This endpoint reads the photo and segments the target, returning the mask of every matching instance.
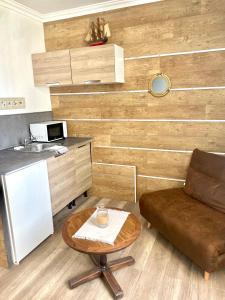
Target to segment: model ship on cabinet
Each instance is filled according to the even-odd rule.
[[[85,40],[90,46],[95,46],[105,44],[108,40],[108,39],[111,35],[109,27],[109,24],[103,19],[105,18],[97,18],[96,22],[91,22],[90,27],[90,28],[86,37]]]

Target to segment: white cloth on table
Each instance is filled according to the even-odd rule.
[[[130,213],[125,211],[122,211],[114,209],[108,209],[108,213],[109,217],[108,226],[104,228],[101,228],[97,226],[95,221],[97,212],[97,209],[90,217],[80,228],[76,233],[72,236],[73,238],[84,239],[101,242],[113,245],[116,238]]]

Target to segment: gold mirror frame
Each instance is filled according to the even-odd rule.
[[[169,92],[171,88],[171,82],[168,76],[162,73],[158,73],[154,75],[151,80],[149,86],[149,93],[152,95],[156,97],[160,97],[164,96],[169,93]],[[157,78],[162,78],[166,81],[167,85],[167,87],[164,91],[160,93],[156,92],[152,89],[153,81]]]

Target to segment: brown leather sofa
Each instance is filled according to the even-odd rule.
[[[187,175],[185,186],[184,188],[175,188],[143,194],[139,202],[141,215],[178,249],[200,267],[205,273],[205,279],[208,279],[210,273],[225,266],[225,156],[208,153],[195,149],[193,152]]]

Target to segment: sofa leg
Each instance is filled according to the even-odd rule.
[[[147,222],[147,228],[149,229],[151,226],[150,222]]]
[[[209,279],[210,273],[209,273],[205,271],[204,273],[204,277],[205,281],[208,281]]]

